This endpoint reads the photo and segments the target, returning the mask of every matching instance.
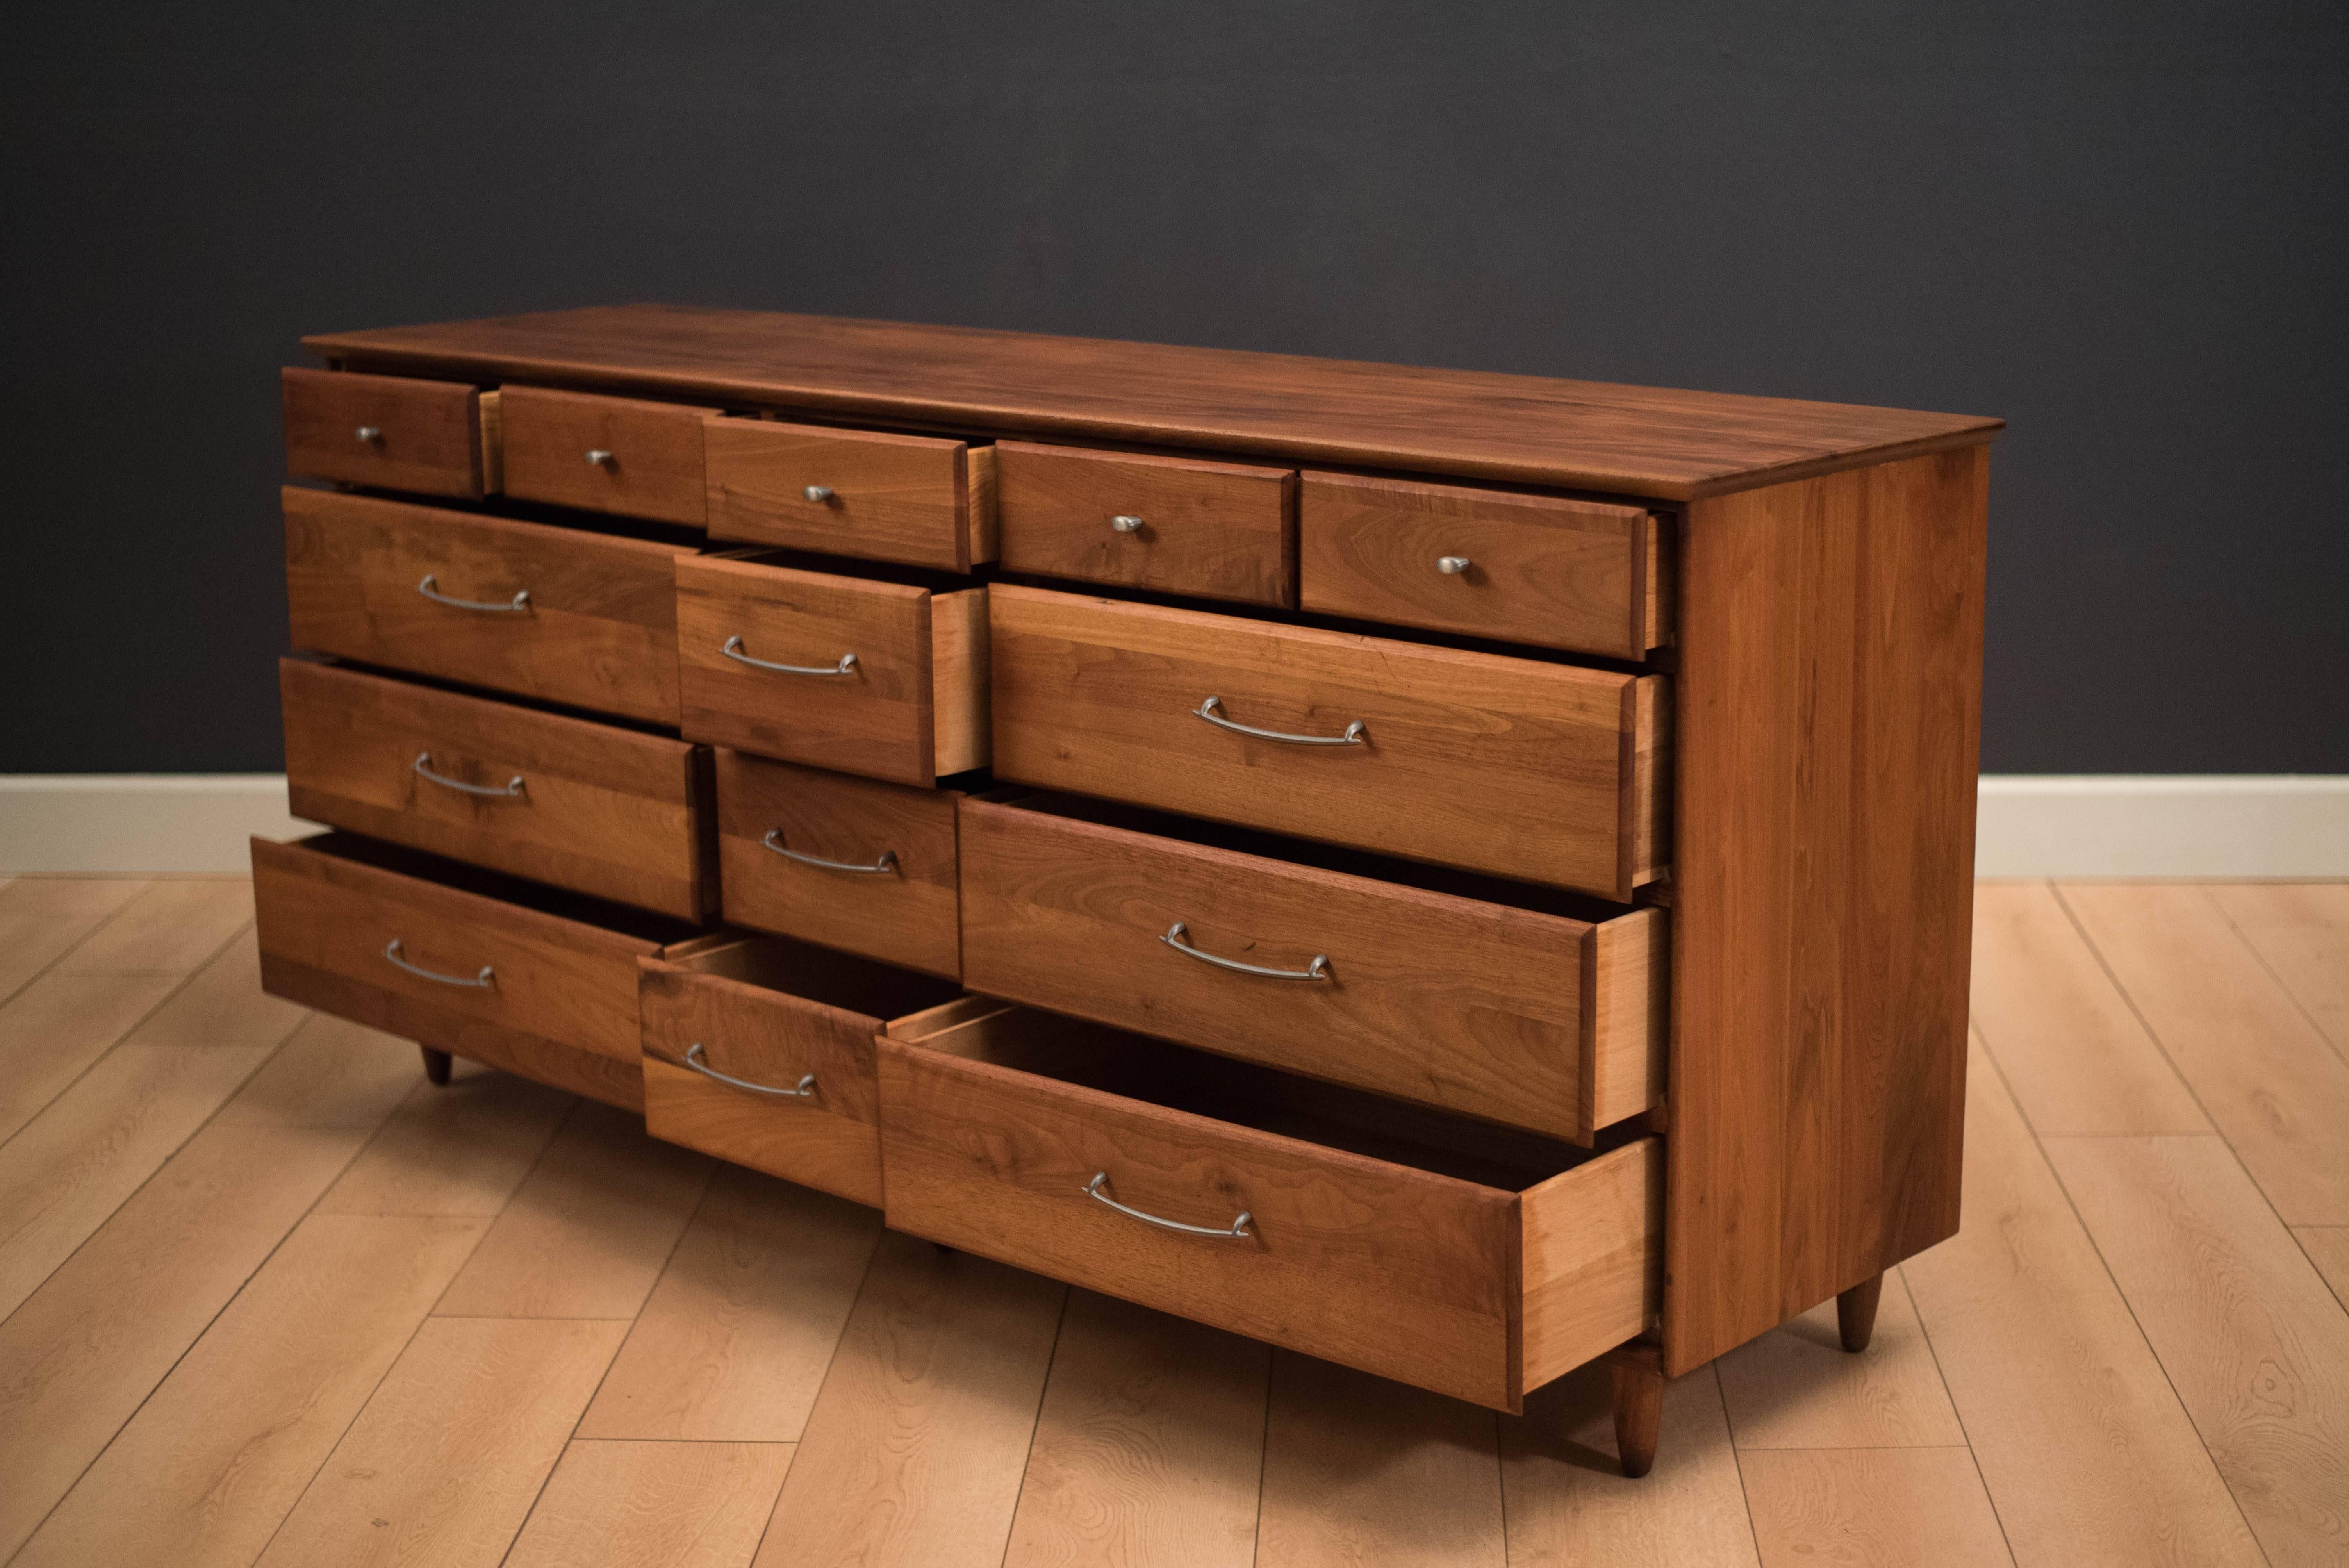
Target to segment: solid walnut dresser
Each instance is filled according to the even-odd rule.
[[[285,555],[294,648],[280,672],[292,810],[334,830],[253,851],[268,990],[416,1040],[437,1082],[458,1055],[642,1112],[654,1135],[872,1205],[910,1233],[1500,1410],[1578,1364],[1610,1357],[1624,1469],[1651,1462],[1663,1382],[1835,1295],[1848,1349],[1866,1346],[1882,1272],[1958,1226],[1988,449],[1999,421],[1819,403],[783,315],[632,305],[311,337],[317,367],[285,370]]]

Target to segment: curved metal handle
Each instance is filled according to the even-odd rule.
[[[1144,527],[1144,520],[1138,516],[1129,515],[1116,515],[1110,519],[1111,527],[1119,533],[1130,534],[1137,532]]]
[[[481,966],[475,976],[471,978],[447,975],[423,968],[409,962],[402,955],[402,939],[395,938],[388,942],[382,955],[398,968],[414,975],[445,985],[471,988],[492,988],[494,970],[488,964]]]
[[[1299,981],[1326,981],[1333,978],[1326,954],[1316,954],[1305,970],[1293,970],[1254,965],[1208,954],[1189,944],[1186,924],[1178,921],[1160,938],[1162,943],[1191,957],[1233,972],[1270,978]]]
[[[897,870],[897,858],[893,851],[884,851],[875,861],[869,864],[834,861],[791,850],[777,841],[778,829],[770,829],[761,841],[764,847],[782,857],[802,863],[830,870],[860,874],[890,874]]]
[[[356,438],[359,443],[366,445],[374,444],[381,439],[382,432],[380,427],[370,425],[357,426],[355,431]]]
[[[689,1046],[680,1065],[716,1081],[744,1091],[780,1098],[811,1099],[814,1097],[816,1080],[813,1073],[803,1075],[795,1088],[785,1088],[739,1078],[719,1071],[706,1062],[702,1042],[696,1041]]]
[[[601,468],[613,464],[615,453],[609,449],[593,449],[585,451],[585,460],[590,466]]]
[[[835,492],[829,487],[812,484],[803,487],[802,495],[807,501],[813,503],[823,503],[831,500]]]
[[[523,776],[516,774],[502,788],[471,784],[437,773],[429,768],[430,753],[426,751],[419,753],[412,765],[412,771],[421,778],[448,789],[477,797],[503,798],[517,798],[524,795],[524,780]]]
[[[1258,728],[1239,724],[1218,716],[1222,702],[1218,696],[1209,695],[1193,715],[1222,728],[1259,738],[1297,745],[1330,747],[1361,745],[1367,741],[1366,727],[1361,720],[1350,722],[1342,735],[1335,737],[1298,735]]]
[[[418,584],[417,592],[432,602],[445,605],[481,613],[504,614],[528,613],[531,603],[529,590],[518,591],[509,603],[477,602],[445,595],[436,591],[436,574],[427,573]]]
[[[1107,1178],[1107,1171],[1098,1171],[1082,1190],[1086,1195],[1124,1214],[1159,1227],[1185,1233],[1212,1237],[1244,1238],[1250,1236],[1251,1212],[1242,1211],[1226,1229],[1194,1225],[1170,1220],[1119,1203],[1101,1190]]]
[[[730,635],[721,648],[723,655],[745,665],[773,672],[818,676],[849,676],[857,668],[857,655],[853,652],[843,655],[837,665],[833,666],[802,666],[757,659],[741,651],[743,639],[739,635]]]
[[[1439,573],[1448,575],[1459,575],[1468,571],[1473,563],[1471,558],[1458,555],[1445,555],[1438,558],[1436,564]]]

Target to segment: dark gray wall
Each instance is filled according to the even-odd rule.
[[[6,654],[0,771],[273,769],[279,762],[272,661],[282,645],[274,372],[305,333],[646,297],[1312,353],[1995,414],[2013,421],[1994,457],[1985,768],[2018,771],[2349,771],[2349,565],[2338,470],[2349,445],[2349,7],[2311,4],[1589,5],[1293,4],[347,5],[25,7],[0,29],[0,257],[5,257]]]

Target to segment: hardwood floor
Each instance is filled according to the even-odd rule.
[[[2251,1564],[2349,1563],[2349,884],[1984,884],[1979,894],[1963,1230],[1888,1275],[1871,1350],[1843,1355],[1830,1303],[1669,1386],[1657,1467],[1641,1481],[1615,1475],[1604,1367],[1566,1377],[1503,1418],[880,1231],[874,1212],[656,1142],[622,1113],[461,1063],[449,1089],[426,1088],[413,1047],[258,993],[246,884],[229,879],[15,879],[0,890],[0,1561],[19,1565],[407,1563],[634,1568],[1419,1564]]]

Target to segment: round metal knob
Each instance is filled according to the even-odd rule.
[[[380,440],[382,433],[379,427],[369,425],[363,425],[357,428],[355,434],[357,440],[362,444],[372,444]]]
[[[823,503],[829,501],[833,496],[833,490],[829,487],[811,484],[803,488],[802,493],[805,500],[812,503]]]
[[[614,454],[611,450],[598,449],[587,450],[585,455],[586,462],[591,466],[601,467],[610,465],[614,459]]]
[[[1131,515],[1115,515],[1110,520],[1111,525],[1116,532],[1130,534],[1137,532],[1144,526],[1143,518]]]
[[[1472,564],[1471,559],[1465,556],[1447,555],[1439,558],[1436,563],[1439,573],[1448,575],[1456,575],[1465,573]]]

